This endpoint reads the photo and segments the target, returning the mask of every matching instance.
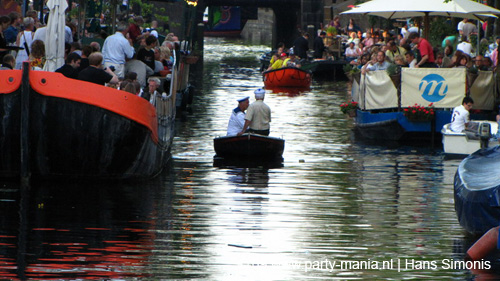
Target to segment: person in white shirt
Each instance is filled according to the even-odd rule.
[[[376,58],[377,62],[374,64],[368,65],[370,64],[364,65],[366,66],[362,68],[362,74],[364,74],[369,71],[385,70],[389,67],[390,63],[385,60],[386,58],[385,54],[383,51],[379,51],[377,54]]]
[[[457,45],[456,49],[461,51],[469,56],[471,56],[472,48],[472,44],[467,41],[469,41],[467,37],[468,36],[463,35],[462,38],[462,42]]]
[[[132,45],[131,40],[126,38],[125,35],[127,32],[127,25],[122,22],[117,25],[116,32],[114,35],[108,36],[104,42],[102,49],[102,53],[104,57],[104,66],[107,68],[114,66],[115,70],[114,72],[119,78],[123,78],[125,73],[124,68],[126,59],[131,59],[133,56],[135,51]]]
[[[248,108],[249,104],[249,98],[248,96],[237,100],[238,101],[238,105],[234,110],[233,108],[232,113],[229,120],[227,130],[227,136],[234,136],[241,132],[244,126],[245,122],[245,110]]]
[[[454,108],[452,116],[451,121],[450,129],[454,132],[460,132],[464,131],[468,124],[470,120],[469,117],[469,112],[471,109],[474,103],[473,99],[469,97],[464,97],[463,102],[462,100],[462,105],[459,106]]]

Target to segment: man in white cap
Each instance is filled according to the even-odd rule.
[[[238,107],[232,110],[232,113],[228,123],[227,134],[227,136],[234,136],[238,134],[238,133],[242,131],[245,121],[245,111],[249,106],[249,98],[248,96],[237,100],[238,102]]]
[[[271,122],[271,111],[268,105],[263,102],[265,95],[265,89],[258,89],[254,91],[256,101],[251,104],[248,108],[247,112],[245,116],[245,123],[242,130],[237,134],[239,135],[244,134],[248,127],[251,134],[252,133],[268,136],[270,131],[270,127],[269,123]]]

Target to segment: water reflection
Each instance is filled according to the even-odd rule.
[[[171,206],[171,189],[160,189],[161,177],[153,181],[137,184],[106,184],[50,183],[46,182],[35,183],[28,187],[23,187],[13,184],[13,189],[20,189],[19,193],[13,193],[12,201],[3,201],[1,205],[2,245],[0,273],[2,277],[25,279],[80,278],[106,279],[113,278],[146,278],[152,275],[147,269],[155,244],[155,235],[154,230],[158,221],[153,217],[158,205]]]

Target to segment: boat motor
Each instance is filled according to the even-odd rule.
[[[491,137],[491,128],[490,124],[486,122],[482,122],[480,125],[479,129],[480,145],[481,149],[489,147],[488,146],[489,140]]]

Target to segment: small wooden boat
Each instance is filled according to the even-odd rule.
[[[268,89],[275,87],[287,87],[306,88],[310,87],[312,79],[310,72],[298,68],[290,67],[287,67],[278,69],[266,71],[263,73],[263,77],[265,88]]]
[[[230,136],[218,137],[214,139],[214,149],[217,157],[228,159],[240,158],[243,160],[253,159],[258,160],[282,160],[282,155],[284,150],[285,140],[280,138],[266,136],[255,134],[244,134],[240,136]]]
[[[465,158],[460,164],[455,175],[454,184],[455,211],[460,224],[466,231],[472,234],[479,235],[484,233],[492,228],[497,227],[500,223],[500,180],[498,176],[500,173],[500,146],[496,146],[489,148],[479,150]]]
[[[481,120],[469,122],[467,129],[463,132],[453,132],[450,128],[451,123],[444,125],[441,131],[442,137],[443,149],[446,155],[450,157],[456,156],[463,157],[473,153],[483,147],[484,148],[498,143],[498,140],[494,137],[498,130],[498,123],[493,121]]]
[[[170,149],[173,138],[175,119],[175,96],[170,93],[168,97],[157,96],[156,108],[147,100],[129,93],[87,82],[67,78],[58,73],[28,70],[26,63],[24,70],[5,70],[0,72],[0,84],[5,86],[1,89],[0,100],[3,110],[3,120],[0,124],[2,135],[0,139],[0,150],[3,156],[0,162],[0,177],[7,178],[20,177],[27,180],[31,176],[38,178],[118,179],[149,178],[159,173],[170,156]]]

